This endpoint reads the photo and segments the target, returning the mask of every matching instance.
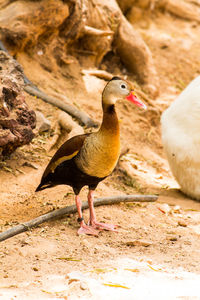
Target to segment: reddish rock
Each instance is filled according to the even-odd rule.
[[[0,51],[0,61],[1,65],[0,76],[0,156],[10,155],[16,148],[22,145],[29,143],[32,139],[34,137],[33,130],[35,128],[36,122],[35,112],[29,109],[25,101],[25,97],[23,91],[23,72],[21,68],[16,61],[3,51]]]

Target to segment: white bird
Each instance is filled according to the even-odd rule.
[[[162,141],[172,173],[179,184],[183,192],[190,197],[200,200],[200,76],[199,76],[189,84],[178,97],[162,115],[161,119]]]

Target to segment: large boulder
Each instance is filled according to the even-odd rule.
[[[23,86],[24,82],[23,77],[23,71],[17,62],[6,53],[4,51],[0,51],[0,157],[5,156],[10,154],[18,147],[25,144],[29,143],[32,139],[34,137],[33,130],[35,128],[36,122],[35,112],[29,109],[25,101],[25,98],[23,90]]]

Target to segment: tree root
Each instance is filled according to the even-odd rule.
[[[200,22],[200,10],[198,6],[199,4],[199,2],[194,2],[193,4],[193,1],[189,3],[183,0],[161,0],[163,1],[158,1],[157,7],[164,9],[170,13],[180,18],[192,21],[195,21]]]
[[[84,134],[84,132],[83,128],[74,121],[73,120],[71,116],[63,111],[61,113],[60,111],[58,118],[58,122],[62,129],[69,134],[70,134],[70,137],[80,134]],[[72,131],[76,133],[73,135]]]
[[[45,222],[61,216],[73,214],[77,212],[77,208],[76,205],[71,205],[73,206],[68,206],[45,214],[29,221],[18,225],[1,233],[0,234],[0,241],[3,241],[16,235],[29,230],[33,227],[37,226]],[[155,202],[158,198],[158,196],[154,195],[123,195],[121,196],[115,196],[103,198],[99,198],[94,201],[94,206],[108,205],[115,204],[122,202]],[[88,202],[84,202],[82,205],[82,209],[88,209]]]
[[[57,138],[56,142],[55,143],[51,149],[56,147],[60,147],[65,141],[77,135],[84,134],[84,129],[74,121],[73,120],[71,116],[63,111],[61,111],[58,116],[58,122],[60,126],[60,134]]]

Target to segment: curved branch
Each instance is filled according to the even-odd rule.
[[[187,2],[183,0],[164,0],[160,1],[156,4],[158,7],[166,10],[170,13],[180,18],[192,21],[195,21],[200,22],[200,11],[199,7],[196,6],[199,5],[199,3],[197,2],[193,3],[196,4],[198,5],[194,5],[193,4],[187,1]]]
[[[64,215],[68,215],[73,214],[77,212],[77,208],[76,205],[71,205],[73,206],[68,206],[45,214],[22,224],[20,224],[4,232],[0,233],[0,241],[3,241],[7,239],[23,232],[27,231],[31,228],[39,225],[40,224],[55,218],[60,217]],[[157,200],[159,196],[153,195],[123,195],[121,196],[115,196],[103,198],[99,198],[94,201],[94,206],[108,205],[115,204],[122,202],[153,202]],[[88,202],[84,202],[82,205],[83,210],[88,208]]]
[[[83,33],[85,34],[97,36],[105,36],[114,35],[114,32],[113,31],[105,30],[98,29],[90,26],[85,25],[83,29]]]
[[[46,102],[51,104],[70,114],[70,115],[74,117],[83,125],[84,125],[89,128],[90,127],[96,127],[99,125],[94,121],[84,112],[77,109],[76,107],[69,104],[64,103],[60,100],[54,97],[49,96],[43,92],[29,85],[26,85],[24,88],[25,91],[30,94],[39,98],[40,98]]]

